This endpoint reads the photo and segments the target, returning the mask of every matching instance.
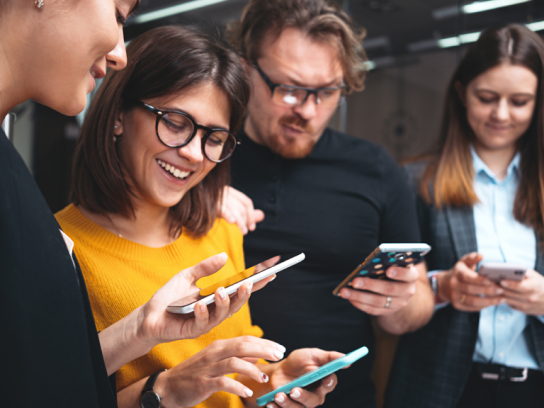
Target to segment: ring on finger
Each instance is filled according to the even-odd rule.
[[[462,295],[459,302],[462,304],[462,302],[463,304],[466,298],[466,294],[462,294]]]
[[[388,296],[386,299],[386,304],[385,302],[384,308],[389,308],[391,304],[392,300],[392,298]]]

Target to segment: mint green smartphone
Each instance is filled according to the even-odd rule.
[[[270,402],[273,402],[276,394],[282,392],[288,395],[293,388],[307,386],[343,368],[352,364],[368,354],[368,347],[362,347],[344,356],[334,360],[314,370],[309,372],[265,395],[258,398],[257,403],[258,406],[263,406]]]

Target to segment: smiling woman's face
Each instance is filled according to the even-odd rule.
[[[138,107],[124,113],[116,123],[115,133],[122,136],[117,143],[122,164],[129,184],[133,189],[138,199],[154,206],[169,208],[179,203],[185,194],[205,177],[216,165],[205,157],[202,151],[203,130],[200,129],[189,144],[180,148],[170,148],[161,143],[156,134],[156,115],[142,108]],[[230,109],[227,97],[223,92],[209,82],[183,91],[180,95],[147,100],[142,101],[159,109],[182,111],[189,114],[198,124],[212,128],[229,129],[230,117]]]
[[[123,69],[126,65],[126,52],[124,42],[122,24],[137,4],[139,0],[121,0],[45,1],[43,9],[37,9],[32,1],[19,2],[10,4],[16,14],[4,22],[10,26],[19,25],[21,21],[13,22],[14,18],[25,16],[25,25],[30,26],[21,33],[19,29],[13,31],[22,38],[13,42],[8,39],[1,45],[7,44],[7,48],[17,46],[23,50],[9,49],[5,51],[10,55],[16,55],[19,67],[12,68],[13,76],[17,82],[17,86],[29,97],[66,115],[74,115],[82,111],[86,103],[86,95],[95,88],[95,79],[104,76],[108,67],[116,70]],[[20,47],[20,41],[24,41],[24,47]]]
[[[468,84],[464,97],[467,114],[467,119],[476,137],[475,143],[481,148],[488,150],[509,149],[515,148],[515,143],[527,130],[531,123],[536,102],[536,96],[538,80],[535,74],[527,68],[523,66],[504,63],[488,70],[478,76]]]

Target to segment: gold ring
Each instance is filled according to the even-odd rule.
[[[462,294],[462,295],[459,302],[462,304],[462,302],[463,304],[466,298],[466,294]]]

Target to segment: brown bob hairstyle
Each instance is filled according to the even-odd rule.
[[[326,0],[250,0],[243,11],[241,21],[230,25],[227,31],[229,41],[249,63],[256,62],[261,55],[261,45],[266,36],[271,34],[277,38],[285,28],[291,27],[299,29],[316,41],[327,41],[335,46],[343,69],[346,94],[355,91],[362,91],[367,70],[367,57],[362,45],[362,41],[366,33],[364,29],[355,27],[350,17],[336,3]]]
[[[444,205],[455,206],[472,206],[479,201],[473,186],[474,175],[470,150],[470,145],[476,137],[468,122],[466,109],[456,89],[458,83],[465,88],[474,79],[487,70],[504,63],[523,66],[533,72],[538,79],[538,84],[535,108],[531,124],[526,132],[518,141],[518,149],[521,155],[520,166],[521,177],[514,204],[514,215],[516,220],[533,228],[540,237],[544,237],[544,42],[538,35],[522,25],[510,25],[487,30],[482,33],[477,42],[470,47],[457,68],[448,86],[439,142],[436,150],[431,156],[430,164],[423,176],[421,184],[421,191],[423,199],[439,208]]]
[[[204,34],[199,29],[177,26],[167,26],[151,30],[133,40],[127,48],[127,67],[121,71],[109,71],[90,106],[77,143],[73,165],[72,200],[92,212],[100,214],[118,214],[128,217],[134,214],[133,200],[134,194],[127,182],[117,150],[124,139],[114,144],[114,122],[119,112],[134,109],[133,101],[143,99],[175,96],[192,87],[202,84],[211,83],[225,93],[230,105],[230,131],[235,132],[240,128],[249,97],[249,84],[239,56],[217,39]],[[229,160],[219,164],[198,184],[188,191],[179,203],[171,208],[171,232],[174,237],[183,230],[195,237],[201,237],[209,231],[216,219],[217,207],[222,195],[223,188],[230,180]]]

